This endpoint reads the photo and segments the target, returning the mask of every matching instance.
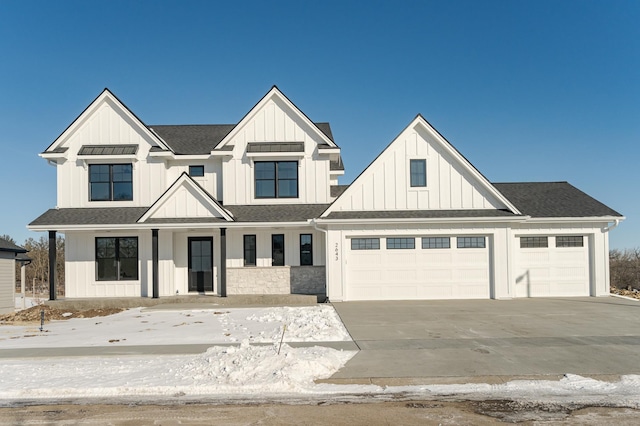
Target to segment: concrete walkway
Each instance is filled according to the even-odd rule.
[[[592,298],[440,301],[362,302],[333,303],[335,308],[360,349],[359,353],[328,381],[336,383],[360,381],[365,382],[382,378],[409,379],[420,382],[459,382],[462,378],[499,383],[501,377],[559,377],[566,373],[600,377],[640,373],[640,303],[612,297]]]

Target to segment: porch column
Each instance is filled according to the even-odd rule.
[[[153,298],[159,298],[159,276],[158,243],[158,229],[152,229],[152,294]]]
[[[49,294],[49,300],[56,300],[56,282],[55,284],[56,274],[57,259],[56,252],[56,231],[49,231]]]
[[[226,252],[226,228],[220,228],[220,256],[221,260],[220,271],[220,297],[227,297],[226,280],[226,261],[227,257]]]

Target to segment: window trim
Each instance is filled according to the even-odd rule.
[[[313,266],[313,235],[310,233],[306,233],[304,234],[300,234],[299,243],[300,241],[300,266]],[[303,240],[302,242],[303,237],[307,237],[308,236],[309,238],[309,263],[303,263]]]
[[[476,248],[485,249],[486,247],[486,236],[463,236],[461,237],[456,237],[456,247],[459,249],[472,249]],[[475,244],[481,240],[483,245],[477,245]]]
[[[137,236],[121,237],[107,237],[103,236],[94,238],[94,253],[95,275],[96,281],[108,282],[109,281],[136,281],[139,279],[140,271],[139,272],[140,267],[139,262],[140,262],[139,249],[139,240]],[[102,239],[111,239],[115,240],[115,249],[116,275],[115,279],[100,278],[99,273],[99,268],[98,263],[99,259],[112,259],[110,258],[98,258],[98,241]],[[136,273],[134,278],[121,278],[120,239],[133,239],[136,243]],[[129,257],[124,259],[130,259]]]
[[[415,158],[409,160],[409,182],[411,188],[427,188],[427,174],[426,159],[422,158]],[[413,164],[418,164],[422,167],[418,174],[414,174],[413,169]],[[417,179],[414,181],[414,177]]]
[[[244,234],[243,237],[243,266],[248,267],[257,266],[257,239],[256,234]],[[253,243],[253,249],[247,248],[247,239],[252,237]],[[248,258],[246,254],[252,252],[253,256],[253,264],[247,261]]]
[[[285,235],[283,234],[272,234],[271,243],[271,266],[285,266],[286,262],[285,257]],[[275,247],[274,241],[275,237],[282,237],[282,264],[276,264],[275,261]]]
[[[205,174],[204,165],[189,165],[189,176],[194,177],[204,177]],[[194,170],[201,170],[201,175],[199,171],[198,174],[194,173]]]
[[[276,160],[272,161],[253,161],[254,183],[254,199],[295,199],[299,198],[299,162],[296,160]],[[279,193],[279,181],[292,181],[293,179],[286,178],[280,179],[278,175],[278,163],[294,163],[296,172],[295,183],[295,196],[281,196]],[[258,179],[256,171],[256,164],[265,164],[271,162],[274,166],[274,179]],[[274,196],[258,196],[258,181],[273,181]]]
[[[451,249],[451,237],[421,237],[421,248],[430,250],[433,249]],[[446,246],[443,244],[446,240]],[[434,241],[434,244],[429,243]]]
[[[411,250],[415,249],[415,237],[386,237],[386,250]]]
[[[584,247],[584,235],[566,235],[564,236],[555,236],[555,248],[575,248]],[[564,239],[565,241],[559,244],[559,239]],[[579,238],[579,244],[577,243]]]
[[[133,163],[93,163],[88,165],[88,183],[89,189],[88,194],[89,202],[107,202],[132,201],[134,200],[133,175]],[[91,168],[95,166],[108,166],[109,170],[109,181],[103,181],[93,182],[91,176]],[[114,183],[130,183],[131,187],[131,197],[126,199],[114,199]],[[129,166],[131,170],[131,181],[114,181],[113,172],[113,166]],[[92,183],[108,183],[109,187],[109,195],[108,199],[93,199]]]
[[[374,238],[351,238],[351,250],[380,250],[380,238]],[[353,243],[357,242],[357,244]]]

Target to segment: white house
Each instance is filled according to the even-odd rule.
[[[16,259],[19,254],[23,254],[28,251],[23,248],[18,246],[0,237],[0,314],[12,312],[15,310],[15,290],[16,278],[15,269]]]
[[[326,294],[331,301],[413,299],[494,298],[605,295],[609,293],[608,232],[625,217],[565,182],[525,183],[491,183],[419,114],[349,186],[337,185],[344,172],[340,147],[335,143],[329,124],[313,122],[275,86],[235,125],[146,125],[106,88],[40,156],[57,167],[57,206],[30,223],[30,230],[47,231],[54,244],[57,231],[65,234],[66,297],[163,297],[188,293],[235,294]],[[53,249],[49,261],[56,265]]]

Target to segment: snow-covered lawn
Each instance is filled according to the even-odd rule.
[[[202,344],[238,343],[244,340],[254,343],[267,343],[280,341],[284,329],[284,342],[334,341],[350,341],[350,337],[333,308],[329,304],[304,307],[236,308],[223,308],[208,310],[186,310],[166,311],[137,308],[106,317],[80,318],[46,323],[43,332],[39,332],[39,325],[21,326],[0,325],[0,348],[75,347],[90,346],[135,345]]]
[[[315,384],[314,380],[330,377],[355,355],[355,351],[341,351],[325,347],[293,348],[286,344],[278,345],[286,324],[284,341],[340,341],[351,340],[331,305],[319,305],[311,307],[197,310],[187,311],[149,311],[133,309],[112,316],[51,322],[45,325],[45,331],[40,333],[37,326],[0,326],[0,349],[15,348],[210,343],[211,347],[204,353],[196,355],[154,355],[79,357],[4,359],[0,362],[0,405],[10,404],[14,401],[41,400],[51,401],[84,398],[109,398],[129,400],[210,400],[221,401],[257,399],[262,400],[317,400],[374,398],[379,399],[403,397],[411,398],[510,399],[559,404],[590,404],[640,408],[640,376],[624,376],[620,381],[611,383],[569,374],[559,381],[514,381],[496,385],[484,384],[397,386]],[[234,346],[215,346],[221,344],[240,343]],[[260,342],[267,345],[251,345]]]

